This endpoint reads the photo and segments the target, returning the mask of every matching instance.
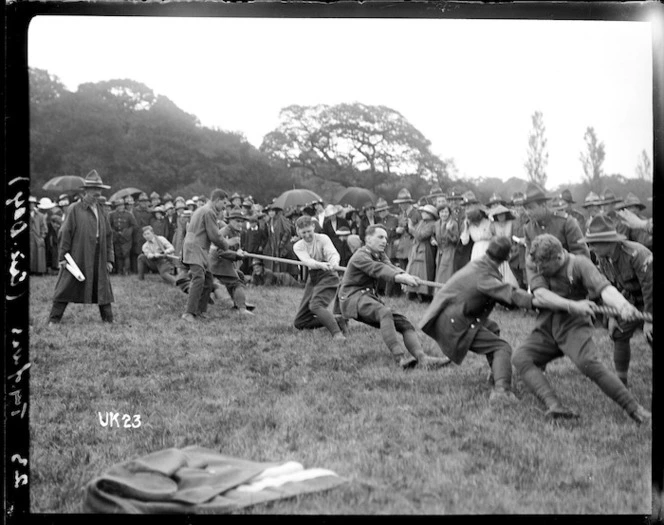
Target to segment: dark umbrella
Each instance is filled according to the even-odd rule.
[[[79,190],[84,184],[85,180],[83,177],[70,175],[64,175],[62,176],[58,176],[51,179],[43,185],[42,189],[48,191],[55,191],[64,193]]]
[[[284,209],[299,205],[303,206],[309,204],[314,201],[322,200],[320,196],[311,190],[303,189],[295,189],[286,191],[274,200],[272,205]]]
[[[124,198],[130,195],[132,196],[143,192],[144,191],[133,187],[128,187],[123,189],[119,190],[109,197],[109,201],[115,201],[113,200]]]
[[[354,206],[353,207],[357,209],[360,209],[369,202],[375,205],[377,201],[377,197],[374,193],[367,189],[359,187],[348,187],[337,194],[336,201],[337,204]]]

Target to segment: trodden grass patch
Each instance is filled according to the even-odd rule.
[[[380,339],[378,331],[351,321],[352,338],[344,345],[335,344],[325,330],[299,332],[290,324],[303,291],[289,288],[248,288],[248,300],[256,305],[255,318],[240,317],[228,301],[209,306],[210,320],[191,326],[180,320],[187,297],[152,274],[142,282],[133,277],[112,276],[115,324],[102,324],[96,305],[69,305],[61,325],[46,325],[55,277],[35,277],[30,282],[31,512],[81,513],[85,484],[113,465],[163,448],[196,445],[255,461],[297,461],[308,467],[329,468],[349,480],[334,490],[247,508],[242,513],[315,514],[488,514],[492,513],[567,514],[651,514],[651,426],[638,426],[565,358],[547,367],[548,378],[565,403],[582,413],[580,421],[553,423],[544,421],[542,405],[528,392],[520,393],[521,402],[512,407],[490,407],[487,360],[471,353],[463,364],[434,371],[400,371]],[[652,391],[652,353],[640,332],[634,337],[629,387],[644,406],[650,408]],[[534,315],[497,309],[493,315],[514,349],[534,325]],[[103,427],[98,416],[109,412],[140,416],[140,428]],[[426,306],[398,298],[387,301],[416,323]],[[604,362],[612,369],[612,346],[605,329],[595,336]],[[434,341],[421,334],[426,352],[441,355]]]

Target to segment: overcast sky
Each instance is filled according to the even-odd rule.
[[[81,17],[39,16],[32,21],[29,31],[29,65],[58,76],[68,89],[75,91],[80,83],[125,78],[136,80],[168,98],[186,112],[196,115],[204,126],[241,132],[258,148],[264,135],[277,126],[279,111],[285,106],[360,102],[375,105],[386,105],[400,112],[432,142],[432,151],[442,158],[454,158],[461,177],[526,177],[525,160],[532,113],[538,110],[543,113],[549,152],[548,189],[583,178],[579,154],[585,148],[583,138],[587,126],[593,126],[606,149],[605,172],[633,176],[642,149],[653,159],[652,55],[651,26],[645,22],[500,20],[216,18]]]

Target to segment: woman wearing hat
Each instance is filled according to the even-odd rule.
[[[438,209],[439,219],[436,223],[434,236],[431,243],[437,248],[435,281],[439,283],[445,283],[454,274],[454,256],[457,243],[459,239],[459,230],[457,221],[452,214],[452,210],[450,204],[446,204]]]
[[[292,236],[292,226],[289,220],[282,215],[283,210],[281,207],[271,204],[266,208],[268,212],[267,229],[267,239],[263,249],[263,254],[273,257],[284,258],[288,258],[289,254],[289,246]],[[291,269],[290,266],[295,266],[272,261],[265,261],[266,268],[275,272],[286,271],[290,273]]]
[[[414,238],[414,242],[406,271],[406,273],[427,281],[434,281],[436,270],[435,262],[436,258],[435,248],[431,242],[435,234],[436,222],[440,217],[434,205],[427,204],[419,208],[421,219],[410,232]],[[417,287],[406,287],[407,293],[417,293],[421,302],[428,302],[432,299],[433,293],[432,287],[426,285],[422,285]]]
[[[471,261],[481,258],[485,253],[494,235],[488,215],[486,207],[479,203],[472,191],[469,191],[464,194],[465,218],[460,236],[461,243],[466,246],[472,239],[473,245],[470,257]]]
[[[337,251],[341,254],[341,249],[343,241],[336,232],[342,228],[347,228],[350,235],[350,227],[348,221],[340,215],[343,213],[343,208],[338,205],[328,204],[325,210],[325,218],[323,222],[322,232],[330,238]],[[345,266],[343,262],[340,265]]]
[[[109,275],[113,267],[114,253],[111,227],[106,213],[98,203],[98,198],[101,194],[101,190],[111,188],[103,183],[96,170],[92,170],[86,177],[83,187],[84,193],[82,200],[71,205],[60,233],[59,256],[60,273],[56,284],[52,307],[49,318],[49,324],[60,322],[69,302],[91,304],[98,304],[101,317],[103,322],[113,322],[112,303],[114,299]],[[85,277],[85,281],[79,281],[66,268],[65,254],[69,254]]]
[[[397,198],[392,202],[399,206],[400,210],[396,232],[399,237],[395,242],[396,247],[394,251],[394,264],[399,267],[405,270],[407,268],[414,243],[413,237],[411,233],[415,228],[421,217],[418,209],[414,206],[414,202],[408,189],[404,188],[398,192]],[[409,293],[407,298],[412,299],[417,299],[417,294]]]
[[[514,222],[515,218],[509,209],[499,203],[489,210],[489,216],[492,221],[492,228],[494,237],[506,237],[512,244],[512,238],[514,230]],[[504,281],[516,287],[520,286],[510,267],[508,259],[501,263],[499,269]],[[513,245],[513,251],[519,248]]]
[[[30,210],[30,273],[34,275],[41,275],[47,272],[46,257],[46,251],[45,238],[48,232],[47,224],[45,215],[38,211],[38,202],[35,197],[29,196]]]

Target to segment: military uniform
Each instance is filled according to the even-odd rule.
[[[584,235],[577,221],[563,212],[554,212],[550,211],[543,220],[539,221],[530,220],[524,227],[524,232],[527,246],[526,259],[526,270],[529,284],[532,279],[528,273],[530,268],[529,261],[530,257],[528,253],[533,240],[539,235],[546,233],[553,235],[560,241],[564,249],[575,255],[582,255],[590,259],[590,252],[588,246],[582,239]]]
[[[653,314],[653,301],[652,297],[653,285],[653,254],[645,247],[638,243],[626,240],[617,243],[613,254],[609,257],[599,257],[599,269],[627,300],[638,309]],[[618,376],[626,384],[630,359],[630,340],[636,330],[644,324],[642,320],[628,321],[618,320],[617,327],[609,334],[614,342],[614,362]]]
[[[524,383],[550,408],[560,404],[557,397],[541,370],[548,362],[566,355],[571,359],[581,372],[594,382],[612,399],[631,415],[640,405],[615,374],[610,372],[599,359],[598,351],[592,337],[594,329],[590,317],[574,315],[567,312],[542,309],[537,316],[535,328],[513,355],[512,362]],[[566,261],[554,275],[547,277],[541,274],[533,264],[529,261],[530,287],[533,292],[539,288],[544,288],[564,298],[576,301],[588,298],[589,293],[591,299],[600,297],[603,290],[612,284],[602,275],[589,258],[564,252]]]
[[[532,309],[532,296],[526,292],[504,282],[499,270],[499,264],[488,255],[483,256],[469,263],[453,275],[451,279],[437,292],[431,304],[425,312],[419,324],[424,333],[435,340],[448,358],[460,365],[469,351],[486,356],[493,371],[494,380],[497,387],[510,388],[511,372],[510,358],[512,350],[509,344],[499,336],[500,332],[498,325],[489,317],[496,303]]]
[[[245,278],[244,273],[236,268],[235,262],[243,258],[236,251],[240,246],[234,248],[229,245],[227,249],[223,250],[212,244],[210,250],[210,272],[221,284],[225,286],[236,307],[242,310],[246,310]],[[242,232],[234,229],[229,224],[220,230],[220,236],[228,241],[229,239],[241,236]]]
[[[583,234],[585,234],[586,230],[586,217],[580,212],[575,209],[569,209],[565,210],[570,217],[576,219]]]
[[[441,358],[432,358],[424,354],[414,327],[404,315],[393,311],[385,305],[377,295],[376,288],[379,280],[395,283],[395,276],[405,272],[404,270],[392,264],[385,253],[376,253],[364,245],[354,253],[349,262],[340,286],[338,296],[338,306],[344,318],[356,320],[380,330],[381,336],[393,356],[401,359],[401,366],[406,367],[416,362],[412,359],[406,360],[403,347],[399,341],[397,333],[402,334],[404,344],[409,353],[420,362],[439,360]]]
[[[528,285],[526,277],[526,246],[521,243],[514,242],[510,254],[509,265],[521,289],[527,289]],[[525,227],[529,219],[526,213],[522,212],[515,220],[513,224],[513,236],[523,239],[525,236]]]
[[[109,213],[109,219],[113,235],[113,244],[115,253],[117,273],[130,273],[130,258],[132,249],[134,232],[137,227],[136,221],[132,213],[125,210],[116,210]]]

